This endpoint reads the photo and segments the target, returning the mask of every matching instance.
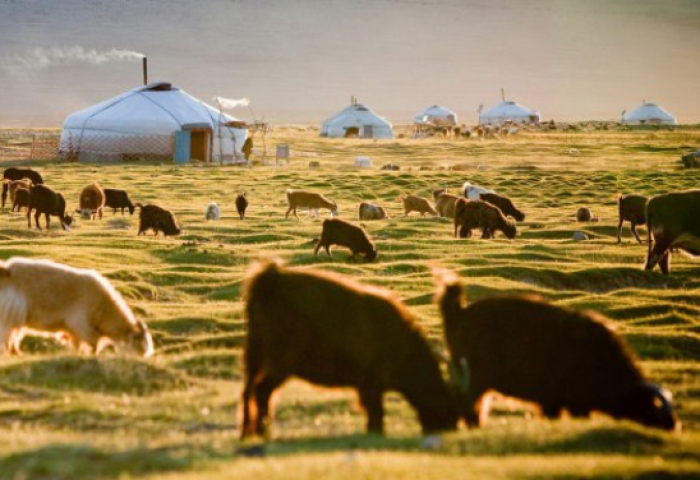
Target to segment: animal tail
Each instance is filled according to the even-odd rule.
[[[446,329],[455,322],[466,305],[466,296],[463,284],[457,275],[450,271],[439,269],[433,269],[433,275],[438,287],[436,295],[436,301],[443,317]]]

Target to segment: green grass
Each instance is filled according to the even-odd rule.
[[[97,358],[80,357],[47,338],[27,338],[24,357],[0,358],[0,479],[82,479],[324,478],[612,478],[616,479],[699,478],[700,466],[700,261],[674,253],[671,277],[641,270],[647,246],[637,245],[626,225],[622,245],[616,245],[616,195],[631,192],[650,194],[697,187],[700,172],[677,169],[679,154],[699,144],[699,130],[528,133],[503,140],[402,139],[378,142],[321,139],[309,128],[276,129],[269,143],[289,143],[295,156],[290,166],[244,168],[130,164],[114,165],[37,164],[49,185],[64,193],[72,210],[82,187],[94,180],[129,191],[134,201],[154,202],[173,210],[185,229],[179,238],[136,237],[137,218],[106,213],[102,222],[77,221],[71,232],[27,230],[23,214],[0,213],[0,259],[20,255],[98,269],[113,282],[139,316],[149,323],[156,344],[157,356],[147,361],[108,354]],[[600,310],[629,341],[651,379],[671,389],[684,432],[672,435],[600,416],[587,421],[539,419],[527,405],[497,397],[489,423],[482,430],[462,430],[425,442],[411,408],[396,394],[387,395],[386,438],[363,435],[364,420],[352,392],[319,389],[300,382],[289,383],[278,398],[272,442],[264,446],[264,459],[247,455],[249,445],[238,442],[238,402],[241,386],[240,357],[244,333],[241,288],[249,263],[264,256],[279,256],[292,265],[336,271],[393,290],[407,303],[437,347],[442,349],[440,318],[433,303],[432,267],[449,268],[465,278],[471,300],[508,292],[539,294],[564,307]],[[515,240],[454,240],[449,220],[403,216],[398,196],[406,192],[428,196],[433,188],[446,187],[455,192],[466,179],[510,196],[528,215]],[[389,209],[391,220],[365,223],[381,251],[376,263],[350,262],[341,248],[330,258],[311,254],[322,225],[316,219],[284,220],[287,187],[316,189],[338,202],[343,217],[354,219],[361,200],[377,201]],[[372,156],[376,168],[391,161],[403,167],[399,172],[355,170],[352,165],[356,155]],[[233,202],[238,191],[247,191],[251,204],[246,221],[238,220]],[[578,206],[590,206],[601,221],[582,225],[573,220]],[[205,222],[204,206],[213,199],[222,207],[222,221]],[[577,244],[570,239],[574,231],[585,231],[591,240]],[[321,162],[320,171],[305,168],[310,160]],[[582,152],[577,158],[566,155],[572,147]]]

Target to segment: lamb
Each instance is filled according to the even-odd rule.
[[[3,178],[2,203],[2,207],[4,210],[6,202],[9,186],[5,180],[19,180],[26,179],[30,180],[32,184],[36,185],[45,183],[40,173],[28,167],[9,167],[4,171]]]
[[[239,193],[236,198],[235,202],[236,208],[241,220],[244,220],[246,210],[249,204],[246,196],[246,192],[242,193]]]
[[[21,188],[25,189],[29,189],[32,184],[31,180],[26,178],[19,180],[9,180],[5,179],[4,182],[8,186],[8,190],[11,202],[14,204],[15,200],[15,196],[17,189]]]
[[[18,188],[14,193],[14,199],[12,209],[14,211],[20,212],[23,207],[28,209],[30,205],[30,190],[26,188]]]
[[[135,205],[131,201],[126,191],[119,189],[103,189],[105,196],[105,207],[113,209],[113,213],[114,215],[119,208],[123,216],[126,208],[132,216],[135,210]]]
[[[313,192],[301,190],[296,190],[288,189],[286,192],[289,207],[285,215],[286,220],[292,211],[298,220],[297,208],[306,208],[310,211],[315,210],[318,217],[318,209],[322,208],[329,209],[331,213],[331,216],[338,216],[338,211],[337,204],[333,201],[326,199],[323,195]]]
[[[607,320],[594,312],[578,312],[548,304],[536,296],[510,296],[481,300],[467,306],[463,286],[456,276],[444,274],[437,300],[443,318],[445,337],[452,363],[452,371],[457,373],[461,384],[460,415],[471,426],[480,426],[485,422],[488,412],[487,402],[481,402],[487,392],[493,390],[505,395],[539,404],[545,417],[556,418],[565,408],[574,417],[588,417],[593,410],[605,413],[617,419],[628,419],[649,426],[667,430],[679,429],[680,423],[673,412],[670,395],[658,386],[648,382],[621,337],[606,326]]]
[[[461,190],[464,197],[473,200],[479,200],[481,194],[488,193],[497,193],[490,189],[485,188],[478,185],[474,185],[467,181],[463,185]]]
[[[124,300],[108,280],[94,270],[79,269],[46,260],[37,260],[15,257],[7,261],[0,261],[0,353],[20,353],[20,344],[25,334],[31,331],[44,333],[61,334],[69,339],[75,349],[86,349],[92,353],[98,353],[108,343],[146,357],[153,354],[153,342],[148,329],[142,321],[137,320]]]
[[[29,190],[29,205],[27,213],[28,228],[31,228],[31,215],[33,210],[36,210],[35,215],[35,223],[37,228],[41,230],[39,223],[39,218],[42,213],[45,215],[46,224],[46,228],[50,229],[50,216],[58,216],[63,230],[68,231],[73,219],[72,217],[66,214],[66,203],[63,195],[42,184],[33,184]]]
[[[433,197],[434,195],[436,210],[439,217],[454,218],[456,202],[460,197],[449,193],[444,189],[438,189],[433,191]]]
[[[646,205],[649,198],[641,195],[630,194],[628,195],[619,195],[618,200],[619,222],[618,227],[617,244],[621,243],[621,233],[624,220],[631,222],[631,230],[639,244],[643,243],[636,230],[636,225],[646,225]]]
[[[152,204],[144,205],[139,203],[135,206],[141,208],[138,236],[144,234],[150,229],[154,230],[156,237],[161,230],[165,236],[173,236],[181,234],[181,228],[177,223],[174,216],[171,211]]]
[[[520,222],[525,219],[525,214],[521,210],[517,209],[509,198],[495,193],[480,193],[480,199],[493,205],[499,208],[505,216],[509,216]]]
[[[414,195],[408,195],[406,196],[402,196],[398,199],[403,202],[403,205],[405,216],[408,216],[411,212],[416,211],[420,213],[422,217],[427,213],[436,216],[437,214],[434,208],[427,199]]]
[[[103,209],[105,205],[106,199],[105,193],[100,184],[96,182],[85,187],[81,192],[79,199],[79,212],[82,218],[94,220],[98,215],[101,220],[103,216]]]
[[[442,378],[437,358],[404,305],[395,297],[374,287],[366,287],[337,274],[312,270],[288,268],[274,261],[256,265],[249,273],[245,288],[245,311],[248,323],[243,356],[244,366],[244,388],[241,402],[243,414],[241,438],[257,435],[269,436],[271,417],[270,397],[290,378],[295,377],[327,387],[347,387],[357,389],[361,404],[367,412],[367,431],[378,433],[383,432],[382,394],[389,390],[399,391],[418,413],[418,418],[425,433],[456,429],[457,417],[454,395]]]
[[[316,256],[320,248],[324,248],[329,256],[331,256],[330,247],[333,245],[340,245],[348,248],[352,251],[351,259],[355,260],[355,256],[359,253],[364,254],[367,261],[372,262],[377,256],[377,250],[368,233],[362,227],[354,225],[346,221],[339,218],[325,219],[322,228],[322,233],[314,249],[314,255]]]
[[[216,202],[210,202],[205,209],[205,217],[207,221],[216,220],[220,220],[220,208]]]
[[[358,213],[358,219],[362,221],[363,220],[375,220],[388,219],[390,218],[385,209],[378,205],[366,202],[362,202],[359,206]]]
[[[507,238],[511,239],[515,238],[517,231],[515,224],[507,219],[497,207],[481,200],[477,201],[466,200],[464,197],[457,200],[455,207],[454,226],[454,237],[467,238],[471,237],[471,230],[475,228],[483,229],[482,239],[494,238],[495,232],[499,230],[503,232]]]

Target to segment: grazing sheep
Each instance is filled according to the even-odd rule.
[[[640,245],[642,242],[636,230],[636,225],[646,225],[646,205],[649,198],[641,195],[630,194],[628,195],[619,195],[618,200],[619,222],[618,227],[617,244],[621,243],[621,233],[624,220],[631,222],[631,230]]]
[[[326,199],[323,195],[313,192],[301,190],[296,190],[288,189],[286,192],[289,207],[285,215],[285,220],[292,211],[298,220],[297,208],[304,208],[309,209],[309,215],[311,211],[315,211],[318,217],[318,209],[323,208],[330,210],[332,216],[338,216],[338,211],[337,204],[333,201]]]
[[[14,198],[13,202],[12,211],[20,212],[23,207],[28,209],[30,205],[30,190],[26,188],[18,188],[14,193]]]
[[[239,193],[236,198],[235,202],[236,208],[241,220],[244,220],[245,216],[245,213],[249,203],[246,197],[246,192],[242,193]]]
[[[108,280],[94,270],[77,269],[47,260],[36,260],[15,257],[0,263],[0,352],[20,353],[20,342],[27,331],[62,334],[70,339],[74,349],[88,348],[91,353],[98,353],[105,346],[105,340],[125,349],[147,357],[153,353],[153,343],[147,327],[142,321],[137,320],[124,300]]]
[[[216,220],[220,220],[220,209],[218,205],[214,202],[210,202],[205,209],[205,217],[207,221]]]
[[[21,188],[25,189],[29,189],[33,184],[31,180],[26,178],[19,180],[9,180],[5,179],[4,183],[8,185],[8,190],[11,202],[14,204],[15,200],[15,194],[17,189]]]
[[[497,207],[502,211],[504,215],[513,217],[517,221],[523,221],[525,218],[525,214],[521,210],[517,209],[509,198],[495,193],[481,193],[480,199]]]
[[[576,220],[579,222],[586,222],[593,221],[595,218],[590,208],[586,207],[580,207],[577,211],[576,216]]]
[[[479,200],[481,194],[488,193],[495,193],[494,191],[481,186],[472,184],[469,182],[465,182],[463,185],[461,190],[464,197],[473,200]]]
[[[329,256],[331,256],[330,247],[333,245],[340,245],[348,248],[352,251],[351,259],[355,260],[355,256],[359,253],[364,254],[367,261],[372,262],[377,256],[377,250],[369,235],[362,227],[354,225],[346,221],[339,218],[325,219],[322,228],[322,233],[314,249],[314,255],[317,255],[320,248],[324,248]]]
[[[385,209],[378,205],[366,202],[362,202],[359,206],[358,214],[358,218],[360,221],[365,220],[375,220],[388,219],[390,218]]]
[[[103,190],[105,194],[105,207],[114,209],[112,210],[114,215],[118,209],[120,209],[123,216],[126,208],[132,216],[135,210],[135,205],[131,201],[126,191],[119,189],[109,189],[105,188]]]
[[[455,209],[457,200],[461,198],[456,195],[448,193],[443,189],[435,190],[434,189],[433,194],[435,199],[435,203],[436,209],[438,216],[443,217],[450,218],[454,218],[455,214]]]
[[[455,207],[454,226],[454,237],[467,238],[471,237],[471,230],[475,228],[482,229],[482,239],[494,238],[495,232],[500,230],[510,239],[515,238],[517,231],[515,224],[507,219],[497,207],[481,200],[477,201],[472,201],[465,198],[459,198],[456,203]]]
[[[700,255],[700,205],[700,190],[696,189],[660,195],[650,198],[646,205],[646,214],[648,234],[648,252],[645,266],[645,270],[652,270],[658,264],[663,274],[668,275],[670,270],[670,258],[672,249],[680,249],[694,256]]]
[[[2,207],[4,210],[6,202],[9,186],[5,180],[16,180],[29,179],[33,185],[44,184],[43,178],[40,173],[28,167],[9,167],[4,171],[3,178],[2,203]]]
[[[437,214],[434,208],[427,199],[414,195],[399,196],[399,200],[402,201],[404,210],[405,216],[407,216],[414,211],[419,212],[423,216],[427,213],[436,216]]]
[[[37,228],[41,230],[39,223],[39,218],[42,213],[45,215],[46,224],[46,228],[50,229],[50,216],[55,216],[59,217],[63,230],[68,231],[73,219],[72,217],[66,214],[66,203],[63,195],[42,184],[33,184],[29,190],[29,205],[27,213],[28,228],[31,228],[31,215],[33,210],[35,210],[35,223]]]
[[[530,296],[511,296],[485,299],[467,306],[463,286],[454,275],[443,278],[437,301],[443,317],[445,336],[452,362],[452,368],[457,374],[461,387],[460,414],[470,426],[482,426],[488,413],[484,395],[492,391],[539,404],[545,417],[556,418],[565,408],[574,417],[588,417],[592,411],[603,412],[617,419],[627,419],[661,429],[672,430],[680,426],[673,412],[669,395],[659,387],[648,383],[622,339],[606,326],[606,319],[593,312],[578,312],[551,305],[539,298]]]
[[[181,234],[181,228],[177,223],[174,216],[171,211],[160,207],[156,205],[143,205],[137,202],[136,206],[141,208],[138,236],[144,234],[150,229],[154,230],[156,237],[161,230],[165,236],[173,236]]]
[[[296,377],[321,386],[355,388],[358,392],[361,404],[367,412],[367,430],[381,434],[383,428],[382,394],[390,389],[401,393],[418,414],[418,419],[425,433],[456,429],[457,415],[453,394],[442,378],[437,358],[404,305],[394,296],[374,287],[366,287],[340,275],[306,269],[287,268],[278,263],[268,262],[255,266],[249,273],[245,288],[245,310],[248,323],[244,349],[244,388],[241,402],[243,413],[241,436],[268,435],[272,417],[270,398],[289,378]]]
[[[387,163],[389,164],[384,164],[380,169],[380,170],[387,171],[400,171],[401,167],[400,166],[393,163]]]
[[[103,209],[105,205],[106,199],[105,193],[100,184],[96,182],[85,187],[81,192],[79,199],[79,212],[82,218],[94,220],[98,215],[101,220],[103,216]]]

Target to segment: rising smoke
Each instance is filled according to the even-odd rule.
[[[29,49],[24,52],[0,57],[0,68],[8,73],[19,76],[34,73],[58,66],[67,66],[83,64],[99,65],[108,62],[138,61],[146,55],[134,51],[114,49],[103,51],[92,49],[86,49],[81,46],[73,46],[71,47],[53,47],[47,48],[37,47]]]

